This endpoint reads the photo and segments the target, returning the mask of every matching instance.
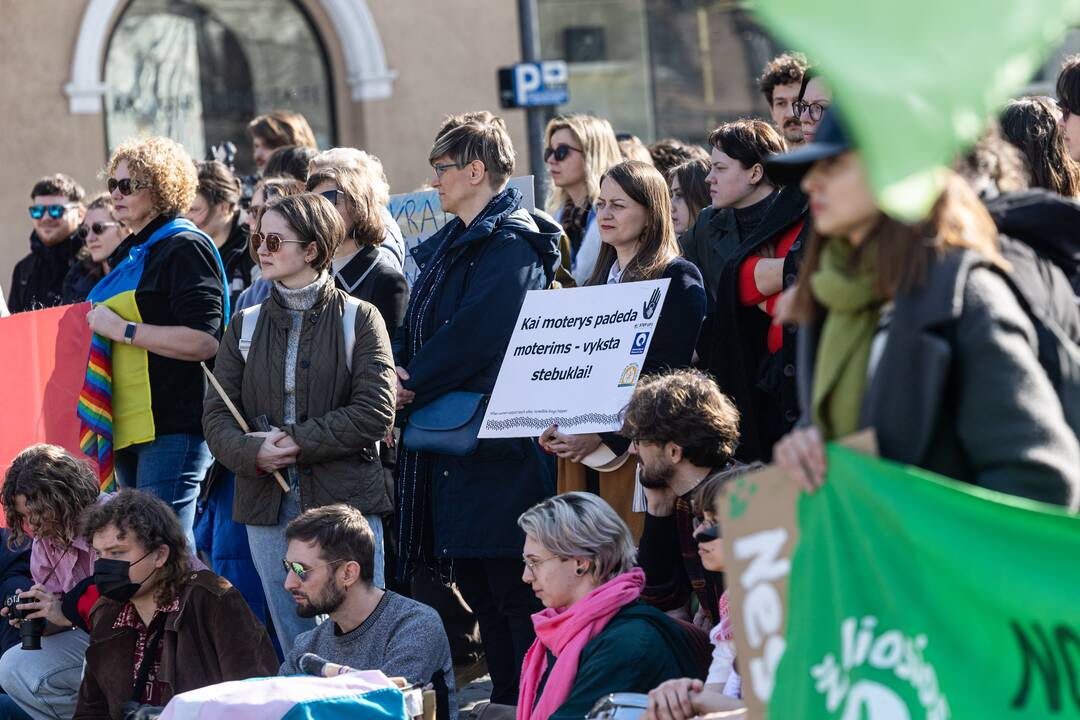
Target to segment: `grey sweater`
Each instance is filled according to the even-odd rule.
[[[380,670],[389,677],[405,677],[409,682],[425,685],[431,683],[436,691],[440,718],[456,720],[458,713],[453,666],[447,637],[438,613],[428,606],[387,590],[371,615],[361,625],[347,633],[341,635],[335,622],[329,620],[298,636],[280,669],[280,675],[299,674],[299,659],[305,653],[313,653],[331,662],[362,670]]]

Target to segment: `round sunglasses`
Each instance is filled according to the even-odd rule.
[[[265,233],[255,232],[251,234],[250,240],[252,251],[256,253],[265,241],[267,251],[271,253],[275,253],[280,250],[282,243],[294,243],[304,245],[310,244],[306,241],[290,240],[286,240],[276,233]]]
[[[107,181],[107,187],[110,194],[119,189],[122,196],[129,196],[134,192],[138,190],[150,187],[149,183],[140,182],[134,181],[130,178],[125,178],[118,180],[110,177]]]
[[[560,144],[554,148],[549,147],[545,149],[543,158],[545,162],[554,157],[556,161],[561,162],[567,158],[571,151],[583,153],[583,150],[576,148],[564,143],[565,144]]]
[[[96,222],[89,225],[81,224],[77,229],[77,234],[79,238],[85,240],[91,231],[97,236],[101,236],[108,227],[122,227],[122,224],[118,222]]]
[[[52,204],[48,205],[38,204],[32,205],[28,208],[30,216],[35,220],[42,219],[47,212],[52,219],[61,219],[68,209],[78,207],[78,203],[69,203],[67,204]]]

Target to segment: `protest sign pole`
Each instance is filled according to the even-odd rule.
[[[535,195],[542,200],[546,195],[546,168],[543,160],[544,144],[544,132],[546,121],[546,107],[528,107],[526,111],[530,172],[534,178]],[[538,16],[536,0],[518,0],[519,28],[522,56],[522,62],[537,62],[541,60]]]
[[[220,385],[213,374],[208,368],[204,362],[200,361],[200,364],[209,381],[224,402],[243,432],[247,433],[250,432],[249,426],[231,400]],[[289,486],[279,472],[276,470],[271,473],[285,494],[289,492]]]

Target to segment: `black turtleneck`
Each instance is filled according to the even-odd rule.
[[[778,192],[774,191],[761,200],[754,204],[743,208],[735,208],[734,213],[740,236],[744,240],[750,236],[764,218],[776,197]]]
[[[31,253],[20,261],[14,269],[8,302],[9,311],[14,313],[62,305],[63,282],[68,272],[77,261],[78,252],[83,246],[83,240],[74,234],[52,246],[46,246],[34,232],[30,237]]]

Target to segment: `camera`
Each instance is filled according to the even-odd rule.
[[[3,605],[8,610],[7,619],[12,620],[21,620],[20,626],[21,646],[23,650],[41,650],[41,638],[46,626],[46,621],[42,618],[27,620],[26,616],[34,611],[28,610],[21,610],[16,606],[21,602],[20,595],[17,591],[4,598]]]

